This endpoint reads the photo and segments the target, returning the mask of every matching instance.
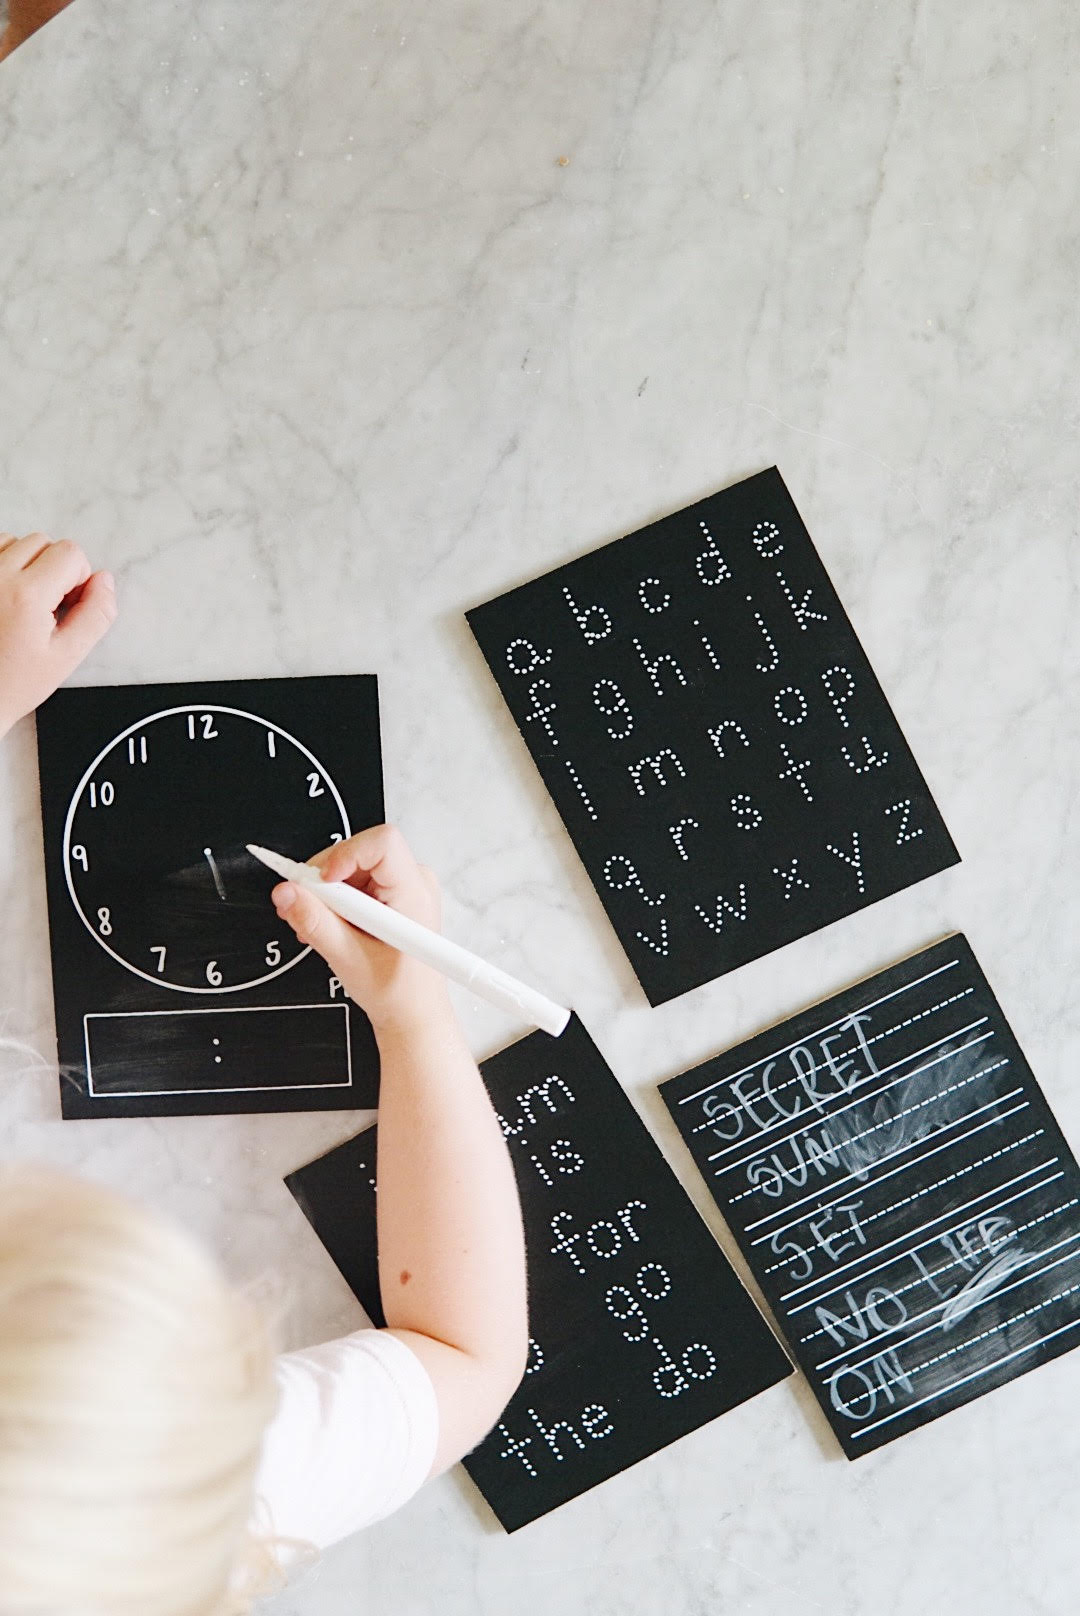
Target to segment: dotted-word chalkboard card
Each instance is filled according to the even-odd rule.
[[[663,1085],[661,1091],[848,1458],[855,1458],[1080,1344],[1080,1171],[964,937],[956,935]]]
[[[776,1383],[791,1372],[787,1359],[581,1024],[574,1017],[558,1041],[536,1032],[484,1063],[482,1070],[510,1147],[523,1206],[529,1261],[531,1350],[525,1379],[493,1431],[463,1463],[507,1531],[519,1528]],[[375,1128],[289,1177],[289,1186],[367,1312],[381,1323],[375,1251]]]
[[[268,900],[275,878],[245,851],[246,842],[260,843],[300,859],[383,818],[381,753],[376,678],[360,676],[71,688],[59,691],[37,713],[38,747],[62,1110],[65,1118],[355,1108],[375,1104],[379,1061],[369,1025],[316,954],[300,945]]]
[[[790,496],[775,467],[468,612],[467,618],[650,1002],[656,1005],[958,862],[958,854]]]

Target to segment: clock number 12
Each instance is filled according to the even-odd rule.
[[[188,738],[194,741],[198,738],[205,740],[218,738],[219,732],[214,726],[213,715],[208,713],[197,715],[192,713],[188,715]],[[197,718],[202,727],[202,735],[198,736],[197,725]]]

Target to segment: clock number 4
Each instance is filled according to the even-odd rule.
[[[219,737],[219,732],[214,726],[213,715],[208,713],[197,715],[192,713],[188,715],[188,731],[189,739],[194,740],[198,739],[207,740]],[[201,722],[202,730],[201,737],[198,733],[198,726]]]

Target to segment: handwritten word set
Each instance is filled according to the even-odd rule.
[[[1080,1171],[966,941],[958,934],[669,1082],[660,1090],[848,1458],[855,1458],[1080,1344]]]
[[[575,1017],[557,1042],[538,1032],[485,1061],[482,1069],[513,1158],[524,1213],[529,1259],[531,1341],[527,1374],[495,1430],[463,1463],[504,1527],[513,1531],[744,1401],[791,1373],[787,1359],[585,1031]],[[375,1255],[374,1128],[289,1177],[289,1187],[367,1311],[380,1321]]]
[[[956,863],[958,854],[778,471],[771,469],[468,612],[469,623],[651,1004],[660,1003]]]
[[[322,961],[279,920],[268,898],[273,880],[245,849],[254,840],[299,859],[384,817],[376,679],[358,676],[61,689],[38,712],[37,725],[46,873],[62,1105],[65,1118],[369,1107],[377,1092],[378,1059],[369,1024]]]

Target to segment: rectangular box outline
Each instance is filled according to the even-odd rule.
[[[351,1030],[348,1001],[340,1003],[328,1003],[292,1005],[221,1006],[203,1009],[179,1009],[127,1012],[85,1012],[83,1018],[88,1099],[100,1101],[125,1098],[145,1099],[160,1096],[172,1096],[266,1092],[271,1093],[312,1091],[319,1092],[336,1088],[350,1089],[353,1085]],[[111,1020],[242,1013],[274,1012],[282,1010],[341,1010],[345,1017],[346,1053],[348,1076],[345,1082],[274,1085],[246,1085],[234,1087],[163,1090],[158,1089],[100,1092],[94,1090],[88,1023],[93,1019]]]

